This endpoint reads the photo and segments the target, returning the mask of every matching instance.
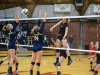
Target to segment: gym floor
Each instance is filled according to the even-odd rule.
[[[61,71],[62,75],[93,75],[92,72],[89,72],[90,66],[88,58],[87,60],[88,55],[72,55],[73,62],[69,67],[67,64],[67,59],[62,63],[61,67]],[[55,58],[55,56],[43,56],[42,59],[40,71],[41,75],[56,75],[56,69],[54,65],[53,65]],[[19,75],[29,75],[30,66],[31,58],[32,57],[21,57],[17,58],[19,59],[19,64],[20,62],[19,67]],[[0,75],[6,75],[6,74],[8,67],[7,65],[8,61],[6,61],[1,65],[0,66]],[[36,70],[34,66],[34,75],[36,75]],[[13,64],[13,72],[15,70],[15,66]],[[1,60],[5,57],[0,57],[0,61]]]

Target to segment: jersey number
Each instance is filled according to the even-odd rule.
[[[34,36],[34,38],[37,42],[39,40],[38,36]]]

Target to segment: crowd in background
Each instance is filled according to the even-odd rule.
[[[28,34],[28,32],[27,31],[23,31],[22,26],[20,26],[18,25],[16,29],[17,33],[16,41],[18,41],[18,44],[28,45],[32,45],[34,40],[34,37],[32,35]],[[7,43],[9,40],[9,36],[6,31],[3,31],[2,33],[2,37],[0,39],[0,43]],[[50,45],[49,44],[49,42],[45,34],[44,37],[43,44],[46,46]],[[5,48],[5,46],[4,45],[0,45],[0,48]]]

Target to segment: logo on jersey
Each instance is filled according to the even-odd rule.
[[[39,37],[38,36],[34,36],[35,41],[39,41]]]
[[[15,33],[10,31],[9,34],[13,34]]]

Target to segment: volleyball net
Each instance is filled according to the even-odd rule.
[[[95,44],[99,43],[100,39],[98,38],[100,38],[99,33],[100,35],[99,25],[100,15],[90,15],[88,16],[74,16],[58,17],[49,17],[47,18],[47,22],[46,22],[43,34],[46,35],[48,41],[47,42],[43,44],[43,49],[44,53],[46,51],[47,53],[51,51],[52,52],[54,52],[55,49],[66,50],[71,50],[71,53],[75,54],[72,52],[77,52],[78,55],[80,51],[82,55],[83,54],[91,52],[99,52],[97,51],[90,51],[89,48],[91,41]],[[38,18],[22,18],[24,19],[20,19],[20,23],[19,28],[22,28],[20,32],[21,33],[21,37],[23,37],[19,42],[19,44],[18,44],[20,52],[24,52],[26,51],[26,54],[27,55],[31,55],[32,47],[33,43],[32,42],[32,37],[34,37],[30,35],[30,30],[31,30],[33,26],[37,24]],[[55,28],[53,33],[50,32],[50,28],[62,19],[63,18],[68,18],[72,21],[69,24],[68,34],[67,39],[68,43],[70,46],[71,47],[69,48],[56,48],[53,43],[52,43],[50,38],[54,38],[55,42],[56,40],[58,35],[59,27]],[[15,19],[0,19],[0,22],[3,22],[4,25],[14,20]],[[6,42],[9,38],[9,34],[8,36],[7,32],[1,30],[0,33],[1,37],[4,33],[5,34]],[[3,46],[1,45],[5,45],[5,43],[1,41],[0,45],[1,49],[1,51],[5,51],[4,49],[2,50]],[[70,44],[70,36],[72,36],[73,40],[74,41]],[[42,17],[41,21],[43,19]],[[29,50],[29,53],[27,53],[28,52]],[[24,54],[25,54],[25,53],[22,53]],[[5,49],[5,46],[4,47]]]

